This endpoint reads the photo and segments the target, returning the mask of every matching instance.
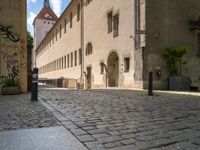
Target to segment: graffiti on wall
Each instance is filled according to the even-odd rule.
[[[9,26],[5,26],[1,24],[0,25],[0,36],[1,36],[10,40],[13,42],[17,42],[21,39],[16,35],[14,34],[9,30],[13,27]]]
[[[2,38],[1,43],[1,64],[1,72],[0,81],[1,85],[3,83],[5,79],[10,78],[17,80],[19,79],[19,68],[20,56],[19,58],[20,47],[18,43],[15,43],[4,39],[4,41]],[[17,75],[16,73],[17,71]]]

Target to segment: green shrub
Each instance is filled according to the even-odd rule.
[[[187,63],[186,59],[185,61],[183,57],[187,52],[188,50],[186,48],[182,47],[173,47],[169,48],[166,48],[164,53],[163,54],[164,59],[166,60],[168,69],[169,69],[170,75],[180,75],[181,77],[182,73],[182,65],[185,65]]]

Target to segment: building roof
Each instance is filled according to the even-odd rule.
[[[49,7],[43,7],[42,9],[36,17],[35,19],[42,19],[46,20],[57,21],[58,19],[57,15],[55,14],[53,10]]]

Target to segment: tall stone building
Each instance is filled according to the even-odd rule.
[[[21,89],[21,92],[27,92],[27,47],[26,43],[27,39],[26,20],[26,0],[14,0],[10,1],[6,0],[1,0],[0,5],[0,92],[2,87],[1,87],[4,80],[9,77],[9,78],[13,77],[13,70],[15,70],[15,78],[19,81],[19,85]]]
[[[183,69],[183,74],[190,77],[191,79],[200,77],[200,46],[199,29],[190,30],[189,23],[192,20],[197,22],[200,15],[200,1],[196,0],[161,0],[148,0],[128,0],[124,1],[120,0],[72,0],[61,16],[40,44],[36,50],[36,61],[40,73],[39,78],[55,83],[57,79],[61,78],[65,81],[63,84],[68,87],[75,81],[80,85],[84,85],[85,88],[95,88],[116,87],[129,88],[133,87],[140,88],[147,88],[148,72],[153,70],[154,76],[154,88],[159,89],[166,89],[168,85],[168,80],[169,74],[164,60],[162,54],[166,48],[174,46],[180,46],[188,48],[189,52],[186,57],[188,62]]]
[[[43,5],[43,7],[39,13],[34,20],[33,24],[34,28],[34,40],[33,57],[33,61],[35,67],[35,51],[38,46],[42,41],[52,27],[54,25],[58,18],[54,12],[51,8],[50,5],[49,0],[44,0]]]

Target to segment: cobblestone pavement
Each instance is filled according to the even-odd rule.
[[[59,124],[59,123],[56,118],[52,115],[52,113],[45,108],[40,102],[31,102],[30,99],[30,93],[28,94],[14,95],[10,96],[6,96],[0,95],[0,131],[11,130],[33,128],[37,128],[55,126]]]
[[[200,97],[166,94],[156,94],[156,96],[150,97],[146,96],[146,93],[137,91],[109,90],[101,90],[97,91],[93,90],[89,91],[75,90],[41,89],[40,98],[44,100],[43,103],[60,121],[64,126],[68,129],[85,145],[91,150],[150,150],[200,150]]]

